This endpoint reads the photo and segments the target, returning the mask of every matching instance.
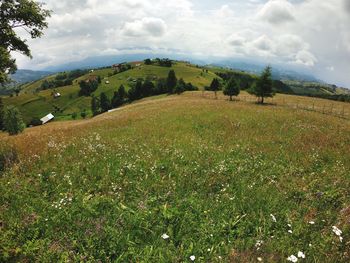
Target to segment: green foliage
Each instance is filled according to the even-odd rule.
[[[99,114],[100,112],[100,102],[98,98],[94,96],[93,96],[91,100],[91,110],[93,114],[93,116],[95,116]]]
[[[87,113],[85,109],[84,111],[81,112],[80,115],[84,120],[87,116]]]
[[[35,117],[33,118],[32,119],[29,124],[29,126],[38,126],[42,125],[42,121],[39,119],[41,118]]]
[[[2,99],[0,96],[0,131],[4,130],[4,104]]]
[[[71,116],[73,120],[74,118],[74,121],[77,117],[77,113],[75,112],[73,112]]]
[[[103,91],[100,95],[100,103],[101,111],[103,112],[107,112],[109,109],[110,111],[111,105],[110,101],[107,96]]]
[[[11,56],[10,52],[17,51],[31,58],[31,53],[26,41],[18,36],[16,29],[21,28],[28,32],[31,38],[34,39],[42,36],[44,29],[48,26],[46,20],[50,15],[50,11],[43,9],[41,4],[31,0],[7,0],[1,2],[0,9],[0,64],[0,84],[4,84],[5,82],[9,81],[8,74],[14,73],[16,69],[16,61]]]
[[[152,63],[151,59],[145,59],[144,61],[145,65],[151,65]]]
[[[254,95],[260,99],[259,103],[263,104],[264,102],[264,98],[268,97],[272,97],[276,94],[273,88],[273,84],[271,71],[271,67],[267,66],[264,70],[261,75],[256,82],[248,91],[250,93]]]
[[[90,96],[91,94],[92,93],[97,90],[99,84],[99,80],[94,78],[95,79],[91,79],[80,81],[79,85],[80,87],[79,95],[82,96]]]
[[[5,131],[6,131],[11,135],[16,135],[22,132],[25,128],[25,124],[22,119],[22,116],[20,112],[16,107],[12,106],[9,106],[5,108],[4,113],[4,125]]]
[[[223,91],[224,95],[228,96],[230,97],[230,101],[232,101],[232,97],[234,96],[238,96],[240,92],[240,83],[236,80],[233,78],[231,78],[226,84]]]
[[[208,86],[208,90],[213,91],[214,91],[216,99],[217,97],[217,93],[220,89],[221,88],[221,84],[218,78],[214,78],[211,83],[209,87]]]
[[[185,81],[181,78],[178,82],[175,88],[174,92],[179,95],[185,91],[186,89],[186,85]]]
[[[177,84],[177,78],[174,70],[170,70],[168,74],[166,85],[167,85],[168,93],[172,94],[173,93],[174,93],[175,88]]]

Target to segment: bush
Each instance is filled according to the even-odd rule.
[[[5,131],[9,132],[10,135],[16,135],[22,132],[25,128],[25,124],[22,119],[22,116],[20,112],[17,108],[13,106],[8,106],[10,107],[5,108],[4,113],[4,125]]]
[[[16,149],[7,145],[0,145],[0,173],[5,171],[5,169],[10,167],[17,162],[18,162],[18,154]]]
[[[42,125],[42,122],[39,118],[36,117],[32,118],[32,119],[29,124],[29,126],[38,126]]]

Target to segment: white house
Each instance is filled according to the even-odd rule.
[[[55,93],[54,94],[54,98],[58,98],[61,97],[61,94],[57,92]]]
[[[42,123],[42,124],[46,124],[47,123],[53,119],[54,119],[54,115],[52,115],[51,113],[49,114],[44,117],[40,119]]]

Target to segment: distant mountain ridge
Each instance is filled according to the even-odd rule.
[[[16,83],[21,84],[34,81],[42,78],[52,74],[54,72],[46,71],[36,71],[24,69],[18,69],[15,74],[11,75],[11,79],[15,81]]]

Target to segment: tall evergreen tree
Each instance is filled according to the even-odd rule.
[[[113,108],[117,108],[123,105],[124,100],[121,98],[119,92],[117,91],[118,92],[114,92],[114,95],[111,102]]]
[[[107,96],[103,91],[100,95],[100,103],[101,111],[104,112],[108,112],[106,111],[110,110],[110,102]]]
[[[168,74],[167,83],[168,93],[172,94],[173,93],[174,93],[175,88],[177,84],[177,80],[176,75],[174,70],[170,70]]]
[[[234,96],[238,96],[240,92],[240,83],[232,77],[226,84],[223,91],[224,95],[229,96],[230,96],[230,101],[232,101],[232,97]]]
[[[151,81],[147,79],[143,84],[142,87],[142,97],[147,97],[153,95],[154,91],[155,91],[155,87],[152,81]]]
[[[209,89],[212,91],[214,91],[215,95],[215,98],[217,98],[217,93],[220,89],[220,85],[221,85],[219,80],[216,78],[215,77],[212,81]]]
[[[93,115],[94,116],[98,115],[100,110],[100,105],[99,101],[97,97],[93,96],[91,102],[91,108]]]
[[[4,126],[6,131],[9,132],[10,135],[16,135],[20,133],[24,130],[25,126],[25,124],[23,121],[22,116],[20,112],[16,107],[12,106],[9,106],[5,108],[4,113]]]
[[[4,120],[3,122],[4,116],[4,106],[2,98],[0,96],[0,131],[4,130]]]
[[[122,98],[123,102],[127,97],[127,93],[124,86],[122,85],[121,85],[118,90],[118,94],[121,100]]]
[[[253,86],[249,89],[248,88],[248,92],[254,95],[259,98],[259,103],[263,104],[266,97],[272,97],[276,94],[273,88],[273,82],[272,78],[271,67],[267,66],[264,70],[259,78]]]

